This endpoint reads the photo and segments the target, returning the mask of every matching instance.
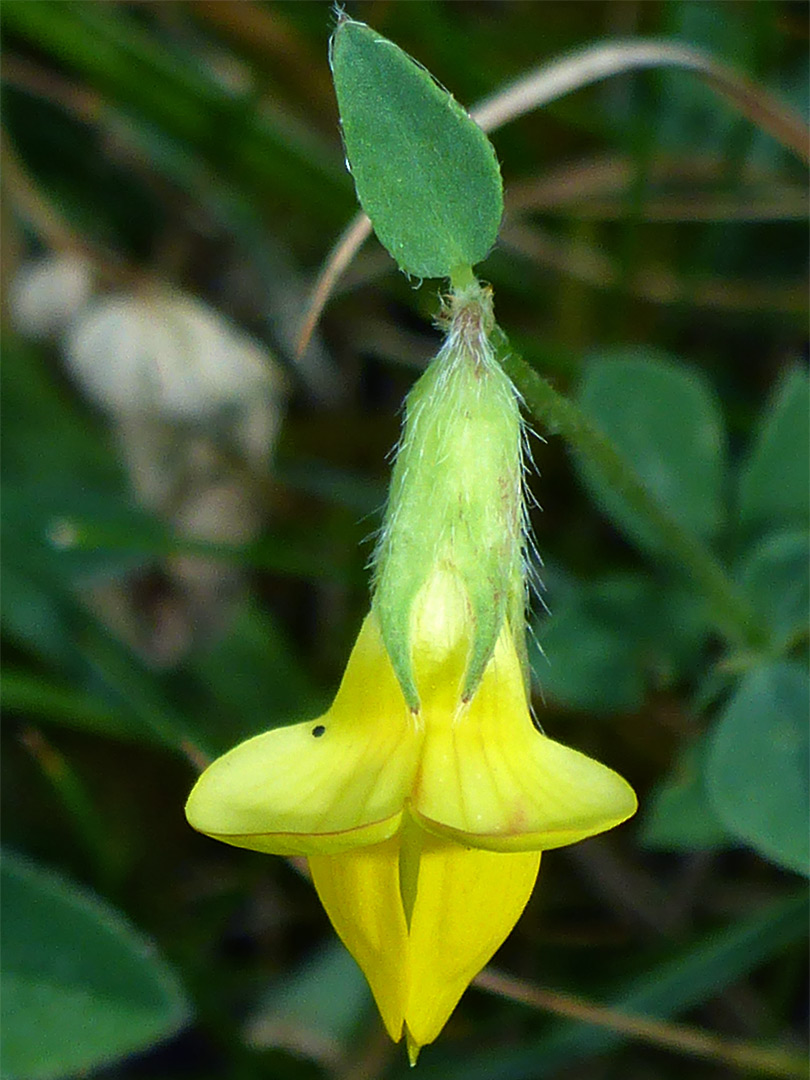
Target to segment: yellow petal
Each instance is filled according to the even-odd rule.
[[[460,703],[454,708],[423,709],[426,732],[420,770],[416,780],[412,810],[427,829],[494,851],[522,851],[560,847],[608,829],[631,817],[637,806],[635,794],[622,777],[589,757],[552,740],[536,730],[529,715],[520,665],[509,628],[505,626],[478,690],[469,704]]]
[[[408,995],[404,1018],[412,1062],[419,1047],[436,1039],[471,979],[482,969],[513,929],[532,892],[540,864],[540,852],[502,853],[463,847],[451,840],[423,834],[417,893],[410,924],[408,962]]]
[[[398,1041],[402,1035],[407,989],[407,927],[400,892],[399,863],[399,836],[384,843],[337,855],[310,856],[309,865],[318,895],[336,931],[365,974],[387,1030],[394,1041]]]
[[[469,848],[414,828],[411,821],[411,828],[383,843],[338,855],[310,855],[309,862],[315,887],[334,928],[367,977],[388,1033],[397,1042],[405,1029],[411,1061],[415,1061],[420,1047],[436,1038],[469,983],[505,940],[522,912],[534,886],[540,862],[540,852],[501,853]],[[417,863],[415,896],[409,926],[402,901],[403,834],[416,849],[405,863]]]
[[[187,801],[186,816],[196,830],[234,845],[277,854],[306,854],[341,851],[387,839],[398,829],[405,801],[411,790],[422,736],[406,705],[384,647],[376,618],[372,613],[363,624],[335,701],[321,719],[264,733],[241,744],[217,760],[202,774]]]

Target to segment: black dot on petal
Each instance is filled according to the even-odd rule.
[[[315,737],[321,737],[325,732],[325,726],[320,724],[315,726],[312,730],[312,735]]]

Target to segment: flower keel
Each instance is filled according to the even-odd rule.
[[[398,1042],[404,1031],[412,1063],[421,1047],[437,1037],[473,976],[484,966],[513,929],[532,892],[540,864],[540,852],[500,853],[465,847],[450,839],[429,835],[410,822],[399,835],[384,843],[338,856],[313,856],[309,861],[315,887],[335,929],[364,972],[390,1037]],[[413,868],[415,887],[409,919],[402,869],[405,863]]]

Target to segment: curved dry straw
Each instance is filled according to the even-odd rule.
[[[642,1042],[681,1054],[728,1065],[754,1074],[783,1078],[787,1080],[800,1080],[807,1075],[806,1062],[802,1053],[786,1047],[761,1045],[740,1040],[724,1038],[704,1030],[596,1004],[571,995],[542,988],[523,980],[514,978],[487,967],[472,982],[479,989],[554,1015],[605,1029]]]

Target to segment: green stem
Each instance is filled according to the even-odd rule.
[[[496,341],[504,368],[522,397],[528,412],[550,432],[560,435],[577,453],[599,467],[610,484],[659,536],[669,553],[709,602],[712,617],[718,630],[732,643],[756,650],[763,646],[765,639],[755,613],[715,556],[697,537],[682,528],[658,503],[604,433],[584,415],[576,405],[558,392],[541,376],[509,348],[507,340],[501,331],[496,331]]]
[[[455,268],[451,273],[450,277],[452,290],[456,293],[460,292],[477,282],[472,267],[466,265],[462,265]]]

